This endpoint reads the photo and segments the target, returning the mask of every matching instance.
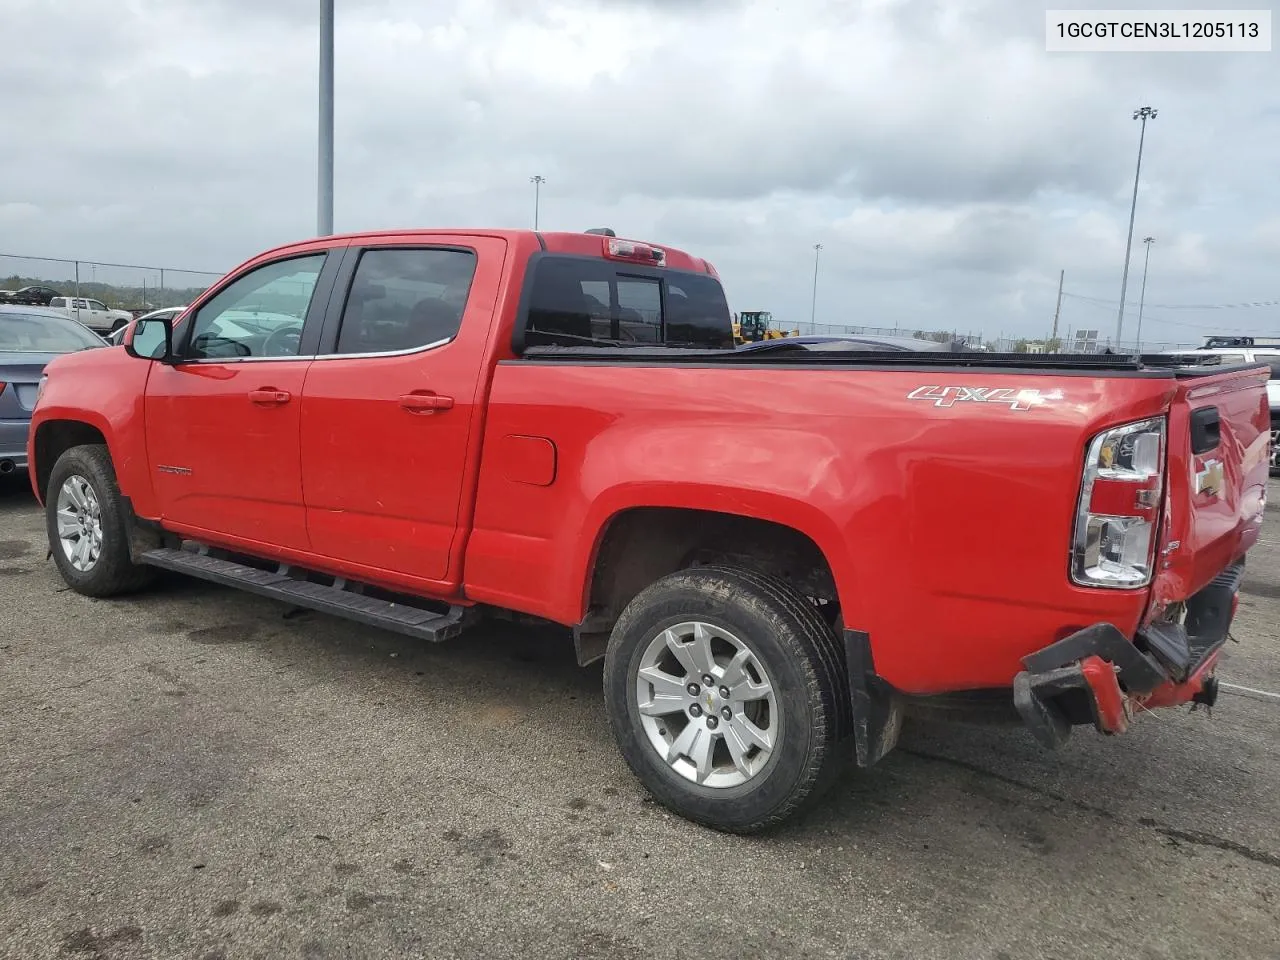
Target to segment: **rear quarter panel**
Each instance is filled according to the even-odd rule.
[[[1024,654],[1099,619],[1132,631],[1146,606],[1147,591],[1105,591],[1073,587],[1068,578],[1068,549],[1086,439],[1104,426],[1163,413],[1176,387],[1169,378],[1072,376],[865,369],[653,366],[514,361],[498,364],[491,392],[474,524],[465,559],[468,596],[572,624],[584,616],[592,557],[611,518],[631,506],[675,506],[760,517],[793,527],[813,539],[832,566],[847,626],[870,632],[877,672],[905,691],[923,693],[1009,684]],[[993,403],[958,403],[949,407],[907,398],[923,385],[1033,388],[1055,398],[1025,411]],[[544,437],[555,446],[554,480],[543,485],[524,482],[503,469],[513,437]]]

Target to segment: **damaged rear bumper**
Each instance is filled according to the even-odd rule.
[[[1073,726],[1091,723],[1103,734],[1124,733],[1136,710],[1190,703],[1212,706],[1217,697],[1217,681],[1213,674],[1235,613],[1243,567],[1242,562],[1227,569],[1187,602],[1184,621],[1152,623],[1141,629],[1132,640],[1110,623],[1096,623],[1023,658],[1024,669],[1014,679],[1014,704],[1030,732],[1046,747],[1057,748],[1067,739]]]

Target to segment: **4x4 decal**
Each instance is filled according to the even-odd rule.
[[[931,401],[935,407],[950,408],[958,402],[978,402],[1008,405],[1013,411],[1025,411],[1052,401],[1061,400],[1063,396],[1060,390],[1045,392],[1038,389],[995,388],[989,387],[924,385],[916,388],[907,395],[907,399]]]

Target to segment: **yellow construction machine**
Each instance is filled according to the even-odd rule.
[[[777,339],[799,335],[798,329],[789,332],[777,329],[773,325],[772,312],[764,311],[745,311],[733,314],[732,325],[733,337],[735,345]]]

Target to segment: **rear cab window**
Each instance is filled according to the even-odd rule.
[[[533,257],[528,284],[522,347],[545,346],[589,347],[658,346],[731,349],[733,345],[730,313],[720,282],[709,274],[625,264],[598,258],[570,255],[546,254]]]

